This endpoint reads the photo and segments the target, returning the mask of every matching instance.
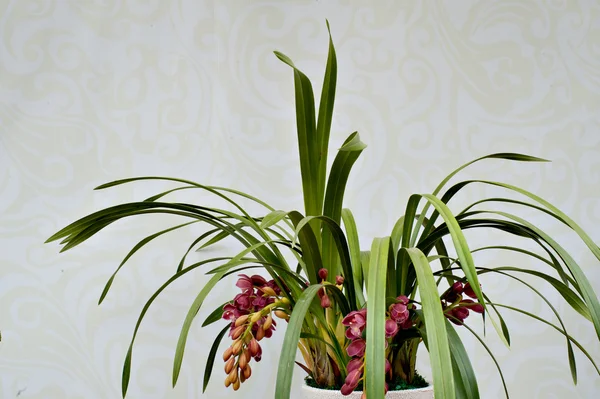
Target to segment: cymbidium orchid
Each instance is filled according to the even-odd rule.
[[[283,345],[277,367],[265,367],[261,372],[277,372],[275,398],[289,398],[298,349],[302,356],[300,366],[308,375],[307,383],[320,387],[340,389],[344,395],[364,387],[362,397],[381,399],[387,390],[418,381],[415,365],[418,347],[424,343],[429,352],[435,398],[480,397],[474,368],[461,341],[465,334],[473,334],[478,342],[485,343],[478,330],[469,326],[469,315],[481,315],[485,324],[493,327],[504,344],[510,345],[509,327],[501,315],[509,309],[550,325],[566,339],[568,362],[574,381],[577,376],[574,346],[598,369],[589,353],[575,340],[550,302],[522,276],[550,284],[574,310],[591,322],[600,338],[600,304],[592,286],[575,259],[542,229],[537,218],[528,220],[506,209],[510,207],[549,216],[579,237],[598,261],[600,249],[574,221],[541,197],[508,183],[478,179],[448,183],[465,168],[482,161],[547,162],[534,156],[512,153],[497,153],[481,157],[455,169],[429,194],[411,194],[389,234],[372,240],[372,244],[361,243],[353,214],[342,206],[345,188],[353,165],[366,146],[355,131],[339,146],[334,161],[328,160],[337,74],[336,53],[330,36],[327,62],[318,109],[315,104],[311,82],[285,54],[274,52],[279,59],[292,68],[296,93],[297,133],[305,211],[275,209],[262,200],[236,190],[171,177],[144,177],[124,179],[99,186],[98,190],[136,181],[155,180],[177,185],[144,200],[113,206],[86,216],[54,234],[48,241],[60,240],[67,251],[118,220],[136,215],[163,213],[188,220],[142,239],[128,254],[104,287],[100,302],[107,296],[116,274],[131,256],[157,237],[190,226],[207,226],[207,230],[193,239],[173,269],[173,274],[147,302],[136,325],[123,368],[122,394],[126,396],[136,335],[147,311],[157,297],[174,282],[193,273],[206,271],[210,278],[198,291],[183,322],[175,353],[172,382],[178,382],[188,336],[195,318],[205,310],[202,305],[215,287],[230,293],[230,300],[209,314],[202,326],[223,321],[223,327],[209,352],[203,387],[207,387],[219,349],[224,344],[223,361],[225,385],[236,390],[251,376],[263,354],[261,346],[274,333],[278,320],[285,320]],[[506,296],[491,297],[480,281],[488,277],[511,279],[537,295],[551,307],[559,324],[502,302]],[[533,270],[523,267],[488,264],[484,266],[476,259],[481,252],[502,251],[529,257],[547,269]],[[503,190],[520,198],[483,197],[461,210],[452,200],[464,187],[476,185]],[[472,249],[463,231],[469,229],[485,239],[489,230],[530,242],[523,249],[504,242]],[[165,200],[183,190],[200,190],[223,202],[225,206],[213,207]],[[227,256],[206,258],[194,253],[228,238],[245,248]],[[252,213],[239,204],[238,200],[253,202]],[[235,285],[226,277],[238,275]],[[432,158],[436,170],[443,164]]]

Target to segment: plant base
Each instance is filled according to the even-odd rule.
[[[329,390],[314,388],[303,383],[302,390],[302,398],[307,399],[360,399],[363,391],[356,391],[348,396],[343,396],[339,390]],[[432,384],[430,386],[423,388],[405,390],[395,391],[389,391],[386,395],[386,399],[434,399]]]

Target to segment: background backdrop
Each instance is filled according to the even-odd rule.
[[[155,241],[128,262],[101,307],[96,305],[104,283],[129,249],[148,234],[178,221],[150,217],[118,223],[84,245],[59,256],[58,246],[41,244],[60,227],[105,205],[142,199],[170,185],[136,184],[94,193],[91,188],[108,181],[138,175],[175,176],[244,190],[283,210],[302,208],[296,145],[292,72],[271,53],[275,48],[289,55],[314,81],[318,96],[327,49],[326,17],[330,21],[338,55],[339,77],[331,148],[337,148],[348,134],[357,129],[368,146],[352,172],[345,203],[354,211],[365,248],[373,237],[389,234],[411,192],[430,192],[454,167],[487,153],[506,151],[521,152],[552,159],[551,164],[514,164],[489,160],[463,172],[461,178],[489,178],[519,185],[543,196],[573,217],[599,243],[600,233],[600,2],[584,1],[234,1],[2,0],[0,10],[0,381],[0,398],[119,398],[121,367],[136,319],[146,299],[171,275],[188,243],[203,230],[190,229]],[[190,334],[180,382],[174,390],[170,386],[170,368],[180,326],[192,300],[206,277],[199,273],[167,290],[147,315],[134,348],[130,398],[201,398],[203,365],[214,336],[221,327],[200,329],[201,319],[236,292],[227,285],[207,302]],[[491,332],[486,341],[496,352],[513,398],[594,398],[600,391],[600,379],[591,364],[579,354],[579,386],[570,382],[564,338],[542,324],[505,312],[514,344],[509,352]],[[204,398],[272,397],[282,331],[277,332],[252,377],[237,394],[222,388],[222,365],[217,361],[213,381]],[[574,235],[555,222],[533,212],[521,213],[552,233],[573,252],[595,287],[600,287],[600,265]],[[543,301],[500,278],[481,279],[489,296],[553,319]],[[485,350],[468,335],[463,336],[476,366],[483,398],[502,398],[501,381]],[[557,294],[541,284],[541,291],[566,315],[569,331],[600,361],[600,347],[591,324],[567,309]],[[480,265],[540,266],[521,258],[503,258],[491,253],[475,258]],[[456,211],[476,198],[496,193],[491,188],[472,186],[453,202]],[[171,198],[205,203],[213,200],[201,193],[185,193]],[[472,247],[503,236],[468,236]],[[428,376],[427,355],[424,351],[419,359],[421,371]],[[301,383],[301,369],[296,369],[296,388]]]

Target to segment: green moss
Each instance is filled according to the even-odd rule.
[[[415,389],[427,387],[429,385],[425,379],[419,374],[415,372],[415,377],[412,383],[410,384],[398,377],[393,381],[388,383],[388,387],[390,391],[394,391]],[[311,387],[319,389],[332,390],[340,390],[342,386],[322,387],[318,386],[314,380],[314,379],[309,376],[305,378],[306,384]],[[362,382],[357,386],[356,391],[362,391],[363,389]]]

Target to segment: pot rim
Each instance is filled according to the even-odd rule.
[[[422,392],[433,391],[433,386],[432,384],[428,382],[429,385],[425,387],[401,390],[389,391],[387,392]],[[327,389],[317,388],[310,386],[305,382],[307,381],[303,381],[302,385],[302,389],[315,392],[329,391],[332,392],[339,392],[339,390],[333,390]],[[352,392],[358,393],[362,393],[362,391],[354,391]]]

